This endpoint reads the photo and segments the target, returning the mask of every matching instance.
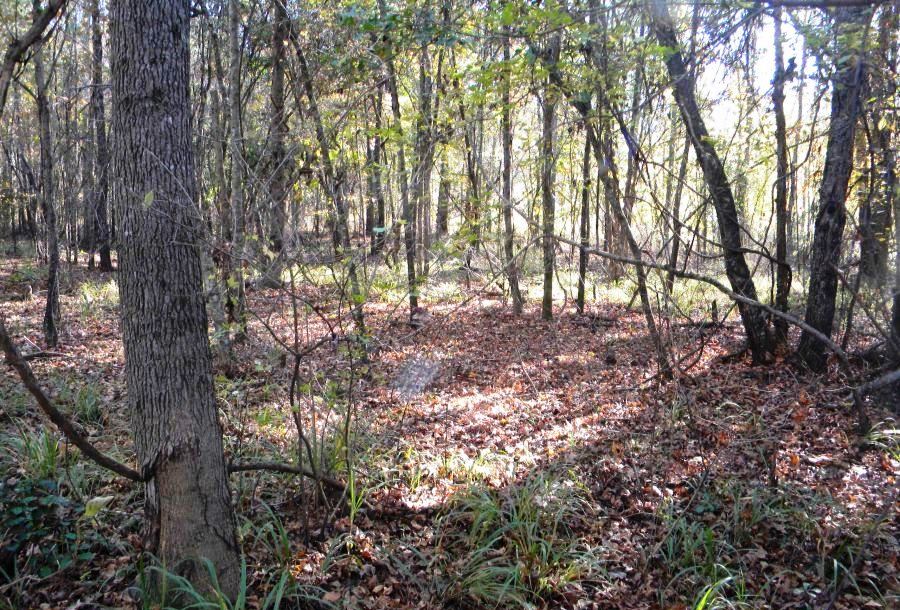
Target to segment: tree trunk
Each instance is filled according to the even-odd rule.
[[[503,69],[501,129],[502,141],[503,171],[502,180],[502,196],[504,231],[503,243],[506,271],[510,289],[514,315],[520,315],[523,310],[524,302],[519,283],[518,267],[514,250],[514,239],[512,209],[512,139],[511,100],[510,96],[511,84],[510,47],[509,26],[505,26],[504,30],[503,43],[503,60],[505,64]],[[446,166],[442,167],[441,188],[444,190]],[[444,201],[444,228],[446,231],[446,195]],[[439,198],[439,216],[440,212],[440,196]]]
[[[103,67],[103,48],[99,0],[92,0],[91,13],[92,39],[92,61],[91,122],[93,126],[96,145],[96,154],[94,158],[96,165],[92,212],[94,216],[91,223],[94,231],[95,244],[99,251],[99,270],[103,272],[112,272],[110,248],[110,236],[107,206],[109,186],[109,169],[110,155],[107,140],[102,71]]]
[[[269,241],[272,252],[266,273],[266,283],[271,286],[280,286],[285,262],[284,242],[287,229],[286,205],[290,186],[290,172],[289,161],[285,145],[289,132],[285,107],[284,79],[285,75],[285,47],[288,42],[288,17],[285,4],[286,0],[272,0],[273,25],[272,34],[272,58],[270,98],[273,115],[272,119],[271,154],[272,172],[270,192],[271,196],[271,215]]]
[[[743,253],[740,224],[730,183],[701,116],[695,94],[694,78],[686,69],[671,17],[663,0],[651,0],[649,4],[651,21],[657,40],[669,50],[665,60],[670,78],[673,82],[673,93],[687,131],[691,139],[716,211],[725,261],[726,273],[733,290],[737,293],[754,301],[758,300],[756,289]],[[754,362],[764,362],[770,360],[770,343],[767,320],[761,308],[739,301],[738,306]]]
[[[203,588],[211,586],[199,558],[211,560],[224,595],[234,598],[240,581],[239,553],[213,385],[198,240],[201,220],[196,205],[195,167],[192,159],[189,66],[190,1],[186,0],[118,0],[111,4],[112,106],[112,194],[121,217],[120,273],[119,277],[128,400],[140,472],[150,478],[146,486],[147,549],[157,555],[168,570],[176,571]]]
[[[43,320],[43,327],[46,345],[54,348],[58,342],[58,331],[57,327],[60,315],[58,270],[59,262],[58,229],[54,201],[53,161],[52,156],[52,138],[50,124],[50,110],[47,95],[47,80],[44,73],[43,52],[44,43],[40,42],[36,48],[34,58],[37,106],[39,123],[41,182],[40,196],[47,234],[48,275],[46,304]],[[39,18],[40,6],[39,0],[33,0],[33,16],[36,23]]]
[[[776,249],[775,308],[787,314],[789,307],[789,296],[792,278],[791,269],[787,260],[788,188],[787,180],[790,169],[788,162],[786,123],[784,108],[784,87],[786,76],[783,55],[781,30],[782,20],[782,7],[775,7],[774,14],[775,71],[773,82],[773,100],[776,128],[776,172],[775,195],[776,237]],[[774,340],[777,345],[782,345],[787,342],[788,323],[780,317],[774,320]]]
[[[587,249],[589,245],[590,213],[590,192],[591,188],[590,171],[590,137],[587,125],[585,125],[585,144],[583,156],[581,194],[581,207],[579,231],[580,245],[579,253],[578,282],[576,302],[577,311],[583,315],[585,306],[585,294],[588,259]]]
[[[379,84],[373,104],[374,124],[375,132],[372,138],[367,167],[369,174],[369,190],[371,214],[367,214],[367,231],[370,236],[371,246],[371,251],[374,255],[383,249],[386,237],[385,199],[383,186],[382,167],[384,156],[382,132],[382,88]]]
[[[393,128],[398,141],[397,161],[399,175],[401,202],[401,213],[403,221],[403,239],[406,253],[407,283],[409,294],[410,317],[418,307],[418,281],[416,276],[415,259],[415,228],[414,209],[410,202],[401,116],[397,77],[393,61],[393,49],[388,49],[385,64],[387,72],[387,86],[390,97],[393,120]],[[382,18],[386,18],[387,9],[385,0],[379,0],[379,8]]]
[[[860,103],[860,94],[864,72],[861,43],[853,44],[852,39],[862,36],[871,16],[871,10],[867,8],[841,8],[837,10],[834,26],[839,43],[835,55],[839,59],[839,67],[833,79],[830,125],[822,181],[819,192],[819,210],[816,220],[810,264],[810,275],[805,322],[825,335],[831,337],[835,311],[838,275],[837,267],[841,252],[841,244],[846,218],[846,197],[853,160],[854,138]],[[812,371],[823,371],[826,365],[828,349],[817,339],[804,330],[801,336],[797,354]]]
[[[558,93],[555,86],[549,81],[545,84],[542,108],[541,171],[542,212],[543,285],[542,316],[543,320],[553,320],[553,284],[555,261],[555,239],[554,235],[555,225],[555,152],[554,145],[556,122],[556,108]],[[544,52],[546,56],[545,61],[551,72],[559,60],[561,41],[559,33],[555,33],[551,37]]]
[[[241,339],[246,333],[247,317],[245,307],[245,285],[243,269],[245,254],[245,218],[243,189],[244,162],[242,150],[241,121],[241,48],[239,40],[240,12],[240,0],[229,0],[228,8],[229,20],[228,34],[229,38],[229,92],[230,134],[229,143],[231,163],[231,204],[232,246],[229,253],[231,273],[226,282],[227,297],[226,308],[230,322],[236,325],[235,338]]]

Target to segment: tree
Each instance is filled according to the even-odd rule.
[[[831,336],[835,312],[838,276],[837,265],[839,261],[846,217],[846,198],[852,167],[855,132],[860,108],[860,93],[864,76],[864,61],[865,35],[872,12],[868,7],[838,8],[835,15],[834,30],[837,42],[834,58],[836,68],[832,84],[831,112],[824,170],[819,191],[819,205],[811,254],[809,283],[805,322],[827,336]],[[798,356],[812,371],[822,371],[826,365],[828,352],[819,339],[803,331],[798,348]]]
[[[788,175],[789,171],[786,122],[784,110],[784,86],[787,76],[784,64],[781,29],[782,29],[782,8],[776,6],[774,14],[775,72],[772,95],[776,126],[776,174],[775,193],[776,237],[776,280],[775,307],[784,312],[788,312],[788,301],[792,280],[791,269],[787,261],[788,207]],[[785,320],[779,318],[774,321],[774,341],[780,345],[786,343],[788,327]]]
[[[189,0],[118,0],[111,4],[112,106],[112,195],[121,218],[119,284],[129,406],[138,462],[142,474],[147,476],[145,510],[148,550],[157,554],[166,567],[208,587],[200,557],[208,558],[217,569],[219,582],[226,595],[235,595],[239,577],[239,553],[225,463],[221,430],[217,419],[198,242],[200,224],[192,146],[189,89]]]
[[[511,84],[510,45],[509,26],[504,26],[503,47],[503,57],[501,129],[503,163],[502,188],[503,224],[504,228],[503,245],[507,278],[509,283],[513,306],[513,312],[517,315],[522,314],[524,301],[519,284],[518,269],[514,251],[514,240],[512,210],[512,141],[511,100],[510,96]],[[446,170],[442,170],[441,193],[445,192],[443,177]],[[439,199],[446,200],[446,196]],[[444,218],[446,223],[446,212]]]
[[[555,268],[555,194],[554,190],[556,157],[554,147],[556,124],[556,106],[559,92],[549,76],[555,69],[560,57],[561,43],[561,36],[558,32],[551,35],[546,48],[543,52],[548,71],[548,76],[542,99],[541,174],[542,214],[543,238],[542,236],[543,281],[542,318],[550,321],[553,317],[553,279]]]
[[[50,110],[47,92],[48,84],[43,58],[43,50],[44,42],[39,42],[36,48],[34,59],[35,73],[35,88],[39,125],[40,161],[41,176],[40,180],[40,200],[46,226],[48,267],[47,294],[43,323],[45,341],[48,346],[55,347],[58,342],[58,322],[60,315],[59,292],[59,255],[58,234],[54,193],[52,139],[50,123]],[[33,0],[33,23],[38,23],[41,15],[40,0]]]
[[[696,98],[694,80],[691,74],[687,71],[668,8],[663,0],[650,0],[648,11],[656,38],[665,49],[665,62],[672,84],[674,96],[684,124],[692,142],[716,211],[727,275],[733,291],[753,301],[758,301],[755,285],[744,256],[739,219],[731,186],[725,173],[724,167],[702,118]],[[770,342],[766,318],[761,308],[739,301],[738,305],[751,353],[755,362],[769,360]]]
[[[93,266],[93,248],[97,246],[99,253],[99,270],[105,272],[112,271],[107,204],[109,185],[109,149],[107,141],[105,109],[102,74],[103,64],[103,49],[100,6],[99,0],[92,0],[91,11],[92,47],[91,120],[96,148],[94,158],[95,166],[92,199],[90,208],[91,218],[86,218],[85,223],[91,225],[92,240],[90,245],[88,265]]]

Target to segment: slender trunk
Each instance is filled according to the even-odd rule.
[[[660,44],[670,50],[665,60],[669,75],[673,83],[673,92],[687,131],[691,139],[716,211],[725,261],[726,273],[733,290],[737,293],[754,301],[758,301],[756,289],[743,253],[741,230],[731,186],[725,173],[724,168],[700,114],[695,94],[694,78],[686,69],[671,17],[663,0],[651,0],[649,13],[655,34]],[[770,360],[770,343],[767,320],[761,308],[739,301],[738,306],[754,362],[761,362]]]
[[[787,181],[789,172],[785,113],[784,112],[784,86],[786,76],[783,55],[781,29],[782,8],[777,6],[774,10],[775,73],[773,81],[773,100],[776,128],[776,178],[775,189],[776,249],[775,308],[787,314],[789,307],[789,297],[792,275],[787,259],[788,189]],[[774,322],[774,342],[780,346],[787,342],[788,323],[781,318],[776,318]]]
[[[365,333],[363,308],[364,298],[359,281],[357,265],[353,255],[349,230],[348,209],[343,174],[339,175],[331,159],[332,146],[327,136],[319,109],[311,74],[296,31],[291,27],[290,36],[299,64],[301,82],[309,104],[309,113],[313,122],[323,167],[324,182],[334,208],[334,215],[332,227],[332,238],[336,260],[346,261],[350,287],[350,305],[353,318],[359,332]]]
[[[371,143],[369,168],[369,188],[372,210],[372,218],[367,227],[371,242],[371,252],[375,254],[381,251],[384,247],[386,236],[385,202],[382,172],[382,165],[384,161],[384,142],[381,134],[382,126],[382,88],[379,84],[373,105],[374,123],[374,135]]]
[[[436,219],[436,232],[439,237],[443,237],[448,234],[449,226],[449,211],[450,189],[450,183],[445,155],[442,155],[439,173],[440,173]]]
[[[96,164],[92,227],[95,227],[94,235],[99,253],[99,270],[103,272],[112,271],[110,248],[110,236],[107,206],[109,186],[109,148],[107,140],[102,71],[103,67],[103,48],[99,0],[92,0],[91,13],[92,39],[92,70],[91,107],[91,121],[94,131],[96,146],[95,160]]]
[[[235,338],[241,338],[246,334],[247,320],[245,297],[245,285],[243,267],[246,253],[244,239],[245,222],[244,199],[244,164],[241,139],[241,48],[239,40],[240,16],[240,0],[230,0],[228,8],[229,18],[228,34],[229,38],[229,97],[230,129],[229,148],[231,163],[231,205],[232,246],[229,253],[230,259],[231,273],[226,283],[227,293],[226,309],[231,323],[236,325]]]
[[[288,41],[288,17],[285,4],[286,0],[272,0],[273,23],[272,34],[272,60],[270,98],[273,115],[272,119],[271,154],[272,172],[270,192],[271,196],[271,213],[269,241],[272,252],[267,271],[267,283],[272,286],[281,285],[286,253],[284,252],[287,227],[286,205],[290,186],[290,175],[289,161],[285,143],[289,134],[285,104],[284,78],[285,74],[285,46]]]
[[[504,63],[502,81],[502,102],[501,125],[503,166],[502,185],[502,196],[504,232],[503,244],[506,272],[510,288],[514,315],[520,315],[523,310],[524,302],[519,283],[518,267],[514,251],[514,239],[512,209],[512,138],[511,103],[510,92],[511,88],[510,43],[510,29],[507,25],[504,29],[503,44],[503,59]],[[444,186],[444,174],[446,169],[445,165],[442,169],[442,190]],[[446,211],[443,219],[446,225]]]
[[[549,79],[545,86],[542,107],[541,172],[542,214],[543,284],[542,315],[543,320],[553,320],[553,281],[555,266],[555,150],[554,145],[556,122],[556,108],[558,92]],[[544,52],[549,70],[553,71],[559,59],[561,39],[559,33],[555,33],[551,37]]]
[[[431,60],[427,42],[423,43],[419,56],[419,76],[418,93],[419,110],[416,122],[415,147],[415,164],[412,183],[412,195],[411,222],[418,224],[425,214],[425,208],[430,206],[430,176],[433,159],[432,109],[433,87],[431,75]],[[424,232],[431,228],[419,224],[416,228],[416,234],[422,237],[424,246]],[[416,257],[424,259],[424,251],[421,257]]]
[[[141,473],[149,478],[146,487],[147,550],[157,555],[167,569],[182,575],[202,589],[211,588],[201,557],[212,561],[223,594],[234,600],[240,580],[239,551],[214,392],[198,243],[200,218],[197,214],[195,168],[192,157],[189,88],[190,1],[150,2],[146,0],[118,0],[111,4],[112,103],[112,194],[121,215],[120,286],[126,377],[133,435]]]
[[[52,145],[49,102],[47,96],[47,80],[44,73],[43,52],[44,43],[40,42],[36,48],[34,58],[36,93],[39,127],[41,182],[40,196],[47,234],[47,249],[48,267],[47,296],[43,322],[45,341],[49,347],[56,347],[58,340],[58,331],[57,327],[60,315],[58,270],[59,260],[58,232],[54,196]],[[33,7],[35,22],[39,18],[40,4],[38,0],[34,0]]]
[[[590,136],[586,125],[585,127],[585,143],[582,167],[581,202],[580,227],[579,236],[580,240],[577,295],[576,306],[579,313],[583,315],[585,307],[585,294],[588,257],[587,249],[589,245],[590,213],[590,192],[591,188],[590,171]]]
[[[831,337],[835,312],[838,275],[837,267],[841,252],[841,245],[846,218],[846,198],[853,160],[854,136],[860,108],[860,93],[864,76],[863,50],[860,46],[863,30],[867,29],[871,13],[870,8],[839,8],[834,25],[838,42],[836,57],[844,58],[833,78],[832,107],[825,163],[819,194],[820,203],[815,225],[810,265],[810,275],[805,322],[825,335]],[[811,370],[823,371],[827,362],[828,349],[817,339],[804,330],[798,348],[798,355]],[[859,38],[860,42],[853,44],[853,38]]]
[[[397,161],[399,176],[401,203],[401,213],[403,221],[403,239],[406,253],[407,281],[409,294],[410,316],[414,314],[418,306],[418,298],[419,290],[415,264],[415,224],[413,216],[413,207],[410,202],[406,164],[404,138],[402,126],[397,77],[392,57],[393,50],[389,50],[388,55],[384,58],[387,74],[387,86],[390,97],[393,120],[393,129],[398,139]],[[385,0],[379,0],[379,6],[382,18],[386,17],[387,10]]]

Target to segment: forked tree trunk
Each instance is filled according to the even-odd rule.
[[[670,78],[673,82],[673,93],[687,131],[691,139],[716,211],[728,279],[734,292],[754,301],[758,301],[756,289],[743,253],[741,230],[733,193],[721,160],[714,146],[701,116],[695,93],[694,79],[686,68],[668,9],[663,0],[650,0],[649,4],[652,27],[660,44],[668,49],[665,60]],[[770,343],[767,320],[761,308],[739,301],[738,306],[754,362],[768,361],[770,357]]]
[[[195,201],[197,193],[191,139],[191,118],[189,92],[189,0],[117,0],[111,3],[112,107],[112,196],[121,215],[120,275],[119,279],[129,407],[138,463],[142,474],[150,477],[146,487],[147,549],[157,555],[169,570],[175,570],[203,588],[210,586],[199,558],[208,558],[216,568],[223,593],[233,598],[239,585],[239,551],[214,394],[198,241],[201,221]]]
[[[819,209],[816,221],[810,263],[810,277],[805,322],[827,336],[831,336],[835,312],[838,276],[837,266],[840,258],[843,233],[846,221],[846,197],[853,161],[854,137],[860,106],[860,93],[864,75],[863,62],[859,40],[871,16],[870,8],[840,8],[837,13],[834,25],[838,42],[836,55],[839,67],[833,79],[830,125],[822,181],[819,192]],[[803,331],[798,348],[798,355],[811,370],[822,371],[826,366],[828,351],[819,340]]]

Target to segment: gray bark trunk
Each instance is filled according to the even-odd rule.
[[[118,0],[111,4],[112,105],[112,196],[120,216],[120,291],[128,400],[138,462],[143,475],[151,477],[146,487],[147,548],[158,556],[168,570],[179,572],[203,588],[210,586],[199,558],[206,557],[215,566],[223,593],[233,598],[239,584],[239,551],[225,465],[221,428],[217,419],[198,242],[201,220],[196,202],[195,168],[192,157],[189,88],[189,0]]]

